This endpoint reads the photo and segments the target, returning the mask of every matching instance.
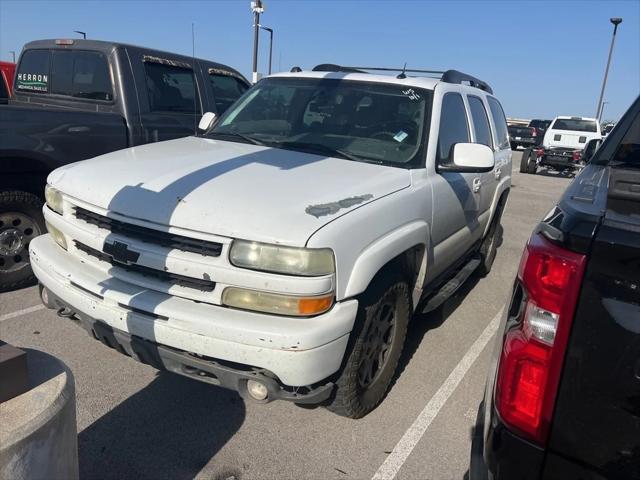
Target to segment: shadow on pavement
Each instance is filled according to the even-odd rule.
[[[84,430],[78,436],[80,479],[190,479],[197,475],[214,456],[239,429],[245,419],[245,404],[237,393],[199,382],[173,374],[159,372],[156,378],[147,386],[124,401]]]

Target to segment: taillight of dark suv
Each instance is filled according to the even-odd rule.
[[[560,375],[585,265],[585,256],[564,249],[556,245],[539,233],[534,233],[525,249],[519,268],[516,290],[511,307],[512,315],[505,334],[499,362],[495,395],[496,409],[506,426],[521,436],[539,445],[544,445],[549,432]]]

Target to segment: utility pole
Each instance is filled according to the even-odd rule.
[[[621,18],[610,18],[610,21],[614,26],[610,48],[607,62],[601,91],[597,106],[596,120],[601,121],[602,110],[603,106],[602,103],[606,86],[607,79],[613,51],[618,25],[624,20]]]
[[[255,0],[251,2],[251,9],[254,15],[254,44],[253,55],[252,78],[252,82],[255,83],[258,81],[257,58],[258,54],[260,14],[264,12],[264,8],[262,0]]]
[[[270,35],[269,59],[269,63],[268,74],[271,75],[272,71],[272,59],[273,39],[273,29],[271,28],[260,25],[259,27],[264,30],[268,32]]]

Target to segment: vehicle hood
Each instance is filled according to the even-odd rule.
[[[196,137],[189,137],[126,149],[58,168],[49,177],[49,183],[67,195],[112,212],[160,224],[235,238],[302,246],[317,229],[345,213],[410,185],[409,170],[358,162],[306,153]]]

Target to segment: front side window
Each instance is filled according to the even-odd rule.
[[[187,113],[194,114],[194,112],[200,112],[200,106],[196,99],[196,88],[193,70],[189,68],[179,67],[165,64],[150,62],[144,63],[147,87],[150,106],[150,110],[154,112]]]
[[[248,141],[276,148],[292,149],[352,160],[400,166],[414,166],[421,163],[421,153],[425,137],[425,118],[431,102],[431,92],[417,88],[380,83],[318,78],[269,78],[261,81],[223,115],[209,135],[234,141]]]
[[[469,142],[469,133],[467,117],[463,100],[461,95],[457,93],[447,93],[443,96],[440,120],[437,157],[439,163],[445,163],[449,161],[453,146],[457,143],[465,143]]]
[[[498,100],[492,97],[487,97],[487,98],[496,132],[496,140],[499,150],[510,148],[509,134],[506,122],[506,117],[502,107]]]
[[[468,96],[470,111],[473,122],[477,143],[483,144],[491,148],[492,146],[491,135],[491,131],[486,111],[482,100],[476,96]]]
[[[597,126],[595,120],[572,119],[561,119],[556,119],[551,128],[555,130],[566,130],[573,131],[590,132],[594,133],[597,132]]]
[[[50,50],[27,50],[22,56],[16,74],[15,87],[17,91],[33,93],[48,93],[49,89],[50,59]]]
[[[209,77],[210,79],[213,91],[215,104],[218,114],[224,113],[249,87],[246,83],[235,77],[230,75],[214,73],[210,73]]]

